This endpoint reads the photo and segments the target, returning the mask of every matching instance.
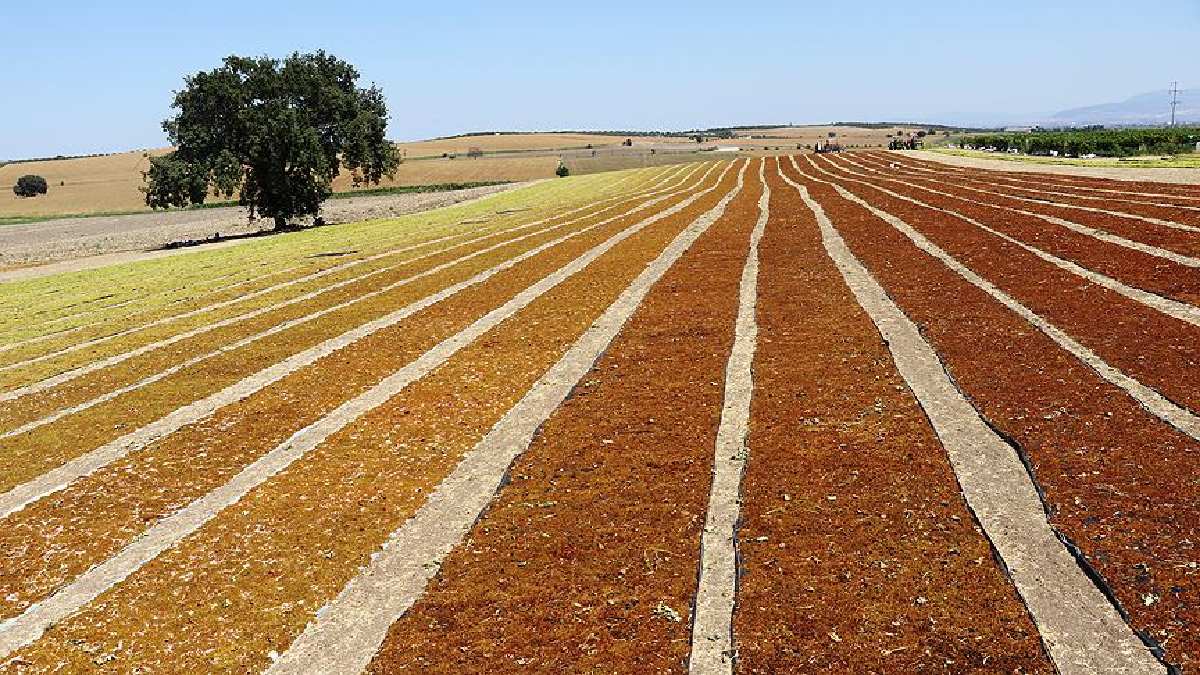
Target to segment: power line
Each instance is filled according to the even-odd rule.
[[[1170,126],[1175,128],[1176,116],[1176,109],[1178,102],[1178,96],[1179,92],[1178,85],[1178,81],[1174,81],[1170,92],[1172,96],[1171,101],[1171,109]]]

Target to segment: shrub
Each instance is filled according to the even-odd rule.
[[[37,175],[24,175],[19,178],[17,182],[13,187],[13,192],[20,197],[34,197],[40,194],[46,194],[48,191],[47,181],[42,177]]]
[[[555,172],[558,177],[565,177],[569,175],[569,170],[565,164],[560,164]]]

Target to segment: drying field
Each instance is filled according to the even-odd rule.
[[[123,153],[108,156],[22,163],[0,166],[0,225],[4,225],[4,219],[91,214],[119,214],[151,211],[144,202],[142,171],[148,170],[149,160],[142,154],[159,155],[163,150]],[[480,182],[519,181],[553,177],[558,161],[554,156],[491,156],[479,159],[438,159],[403,162],[393,177],[384,179],[378,187],[388,187]],[[33,198],[19,198],[9,189],[21,175],[30,173],[44,176],[49,184],[48,194]],[[333,183],[335,192],[353,191],[352,178],[343,172]],[[222,196],[213,201],[226,201]]]
[[[143,194],[137,189],[143,185],[142,172],[149,169],[151,156],[162,154],[164,150],[126,152],[100,157],[90,157],[5,164],[0,167],[0,217],[27,216],[111,212],[146,209]],[[48,182],[48,194],[31,199],[17,197],[11,189],[19,177],[27,174],[42,175]]]
[[[0,285],[0,668],[0,672],[629,672],[867,672],[1146,673],[1200,667],[1200,187],[957,168],[893,152],[700,162],[548,181],[432,212],[299,232],[233,247]]]

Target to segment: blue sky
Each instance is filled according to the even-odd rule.
[[[280,55],[323,48],[357,65],[365,82],[378,82],[390,99],[392,139],[412,139],[482,129],[683,128],[766,122],[798,123],[856,119],[916,119],[932,121],[952,113],[1035,113],[1120,99],[1166,87],[1173,78],[1200,87],[1200,0],[1145,0],[1141,2],[806,2],[671,3],[637,2],[330,2],[256,0],[168,3],[137,0],[56,0],[8,10],[0,27],[3,102],[0,106],[0,158],[98,152],[164,145],[159,123],[169,114],[169,99],[185,74],[214,67],[227,53]]]

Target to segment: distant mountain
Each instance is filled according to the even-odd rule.
[[[1040,123],[1044,126],[1073,126],[1100,124],[1108,126],[1127,125],[1162,125],[1170,123],[1170,94],[1165,90],[1136,95],[1123,101],[1069,109],[1055,113]],[[1176,123],[1200,123],[1200,90],[1194,89],[1180,90],[1176,114]]]
[[[1044,127],[1100,125],[1115,126],[1165,125],[1170,122],[1170,95],[1165,88],[1158,91],[1140,94],[1118,102],[1074,108],[1057,112],[945,112],[934,114],[909,116],[915,119],[928,119],[955,126],[978,128],[992,128],[1039,125]],[[1176,117],[1176,123],[1200,124],[1200,89],[1180,89]]]

